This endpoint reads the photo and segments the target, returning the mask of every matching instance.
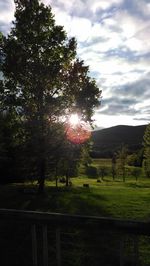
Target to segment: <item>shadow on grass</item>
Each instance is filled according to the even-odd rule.
[[[27,184],[23,185],[14,184],[8,186],[2,187],[0,194],[0,206],[11,208],[55,212],[74,214],[104,216],[110,216],[110,213],[106,212],[105,202],[108,201],[107,196],[101,195],[98,189],[78,187],[61,187],[59,188],[47,186],[43,195],[36,194],[37,189],[36,185]],[[101,232],[85,231],[75,232],[78,233],[76,239],[74,233],[72,238],[75,239],[73,243],[73,250],[69,245],[69,252],[67,247],[67,251],[71,255],[72,250],[75,258],[80,259],[79,250],[75,248],[75,244],[80,244],[80,251],[82,251],[81,258],[81,264],[72,259],[72,256],[70,255],[71,260],[71,264],[64,264],[67,265],[76,266],[87,265],[100,266],[99,262],[101,261],[101,265],[106,266],[119,266],[118,257],[119,243],[119,237],[112,233]],[[8,221],[8,223],[1,223],[0,226],[1,239],[0,244],[0,248],[2,252],[1,259],[2,265],[9,266],[32,265],[32,254],[30,226],[27,224],[13,223],[13,221]],[[126,185],[132,187],[136,184],[130,183]],[[123,265],[134,265],[129,262]],[[139,264],[145,266],[150,265],[150,264]],[[42,235],[39,241],[42,242]],[[42,252],[42,247],[39,251]],[[73,265],[72,261],[75,261]],[[67,241],[67,236],[65,240]]]
[[[146,188],[150,188],[150,184],[148,183],[138,183],[138,180],[136,184],[136,182],[132,183],[125,183],[126,187],[135,188],[142,188],[140,189]]]
[[[24,209],[33,210],[52,212],[58,212],[72,214],[88,215],[109,216],[109,212],[108,214],[103,206],[103,202],[106,200],[105,197],[95,193],[92,189],[86,188],[78,188],[74,187],[68,188],[63,187],[59,188],[51,187],[46,187],[46,190],[44,195],[34,195],[34,197],[30,198],[30,202],[28,198],[28,203],[25,207]]]

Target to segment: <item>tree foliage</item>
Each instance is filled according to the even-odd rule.
[[[145,133],[143,139],[144,153],[144,157],[143,164],[145,173],[147,177],[150,177],[150,124],[148,124],[146,128]]]
[[[118,172],[122,175],[123,181],[124,183],[125,181],[126,170],[125,167],[127,158],[127,154],[128,150],[126,146],[123,144],[118,152]]]
[[[112,170],[111,168],[112,172],[112,175],[114,181],[117,173],[116,163],[117,165],[117,155],[115,152],[112,157],[111,164],[112,168],[111,166]]]
[[[138,150],[136,153],[133,153],[127,156],[127,164],[130,166],[142,167],[143,155],[143,149]]]
[[[54,17],[50,6],[46,6],[37,0],[15,0],[16,9],[15,14],[15,19],[10,34],[6,37],[2,37],[0,49],[3,60],[1,67],[4,77],[1,85],[0,100],[3,104],[1,106],[11,117],[14,125],[16,125],[17,131],[13,136],[17,141],[23,151],[28,171],[33,168],[39,180],[40,188],[42,191],[47,173],[51,169],[55,167],[56,157],[57,159],[60,147],[64,143],[65,135],[64,127],[60,117],[69,115],[72,111],[79,113],[83,120],[90,120],[94,109],[99,103],[100,92],[94,80],[89,77],[89,68],[85,66],[83,61],[79,60],[76,55],[76,40],[73,38],[68,39],[63,27],[56,25]]]

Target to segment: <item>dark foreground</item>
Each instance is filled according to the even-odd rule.
[[[68,215],[62,214],[27,211],[0,209],[0,232],[1,236],[0,240],[1,262],[1,266],[49,266],[47,265],[66,266],[97,266],[101,265],[106,266],[136,266],[149,266],[150,264],[149,254],[150,242],[150,222],[144,222],[132,221],[117,219],[75,215]]]

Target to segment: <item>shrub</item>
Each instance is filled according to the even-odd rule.
[[[142,168],[140,167],[136,167],[132,166],[134,167],[126,167],[126,172],[128,177],[134,177],[136,180],[137,181],[139,177],[141,177],[143,174]]]
[[[88,166],[86,167],[86,171],[85,171],[87,176],[91,178],[97,178],[98,176],[98,171],[96,167],[92,166]]]
[[[148,160],[149,159],[145,159],[143,162],[143,166],[146,177],[150,178],[150,159]]]
[[[109,167],[107,167],[103,166],[99,167],[98,171],[99,175],[103,181],[103,179],[107,174],[108,176],[108,171],[109,173],[108,168]]]

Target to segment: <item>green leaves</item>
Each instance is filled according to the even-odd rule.
[[[144,155],[145,159],[150,159],[150,123],[146,128],[146,129],[143,140],[144,140],[144,144],[143,142],[144,148]]]
[[[72,111],[80,113],[84,120],[90,120],[94,109],[99,103],[100,92],[94,80],[89,77],[89,67],[85,66],[83,61],[76,59],[76,48],[77,44],[75,38],[68,39],[63,27],[55,24],[54,16],[52,13],[51,8],[46,6],[38,0],[15,0],[16,9],[15,14],[15,19],[10,33],[3,41],[1,48],[4,60],[1,67],[4,75],[3,89],[1,89],[1,94],[9,112],[14,112],[16,116],[12,118],[13,122],[20,121],[20,126],[24,135],[24,140],[23,145],[28,148],[31,159],[37,166],[33,168],[39,168],[39,175],[41,171],[44,179],[46,174],[46,169],[42,169],[47,165],[49,160],[56,159],[55,149],[57,149],[58,143],[64,143],[64,134],[62,133],[63,123],[60,123],[59,116],[65,116],[67,112]],[[40,169],[41,164],[42,170]]]
[[[147,177],[150,177],[150,124],[148,124],[148,126],[146,128],[145,133],[143,138],[144,154],[144,159],[143,164],[145,173]]]

